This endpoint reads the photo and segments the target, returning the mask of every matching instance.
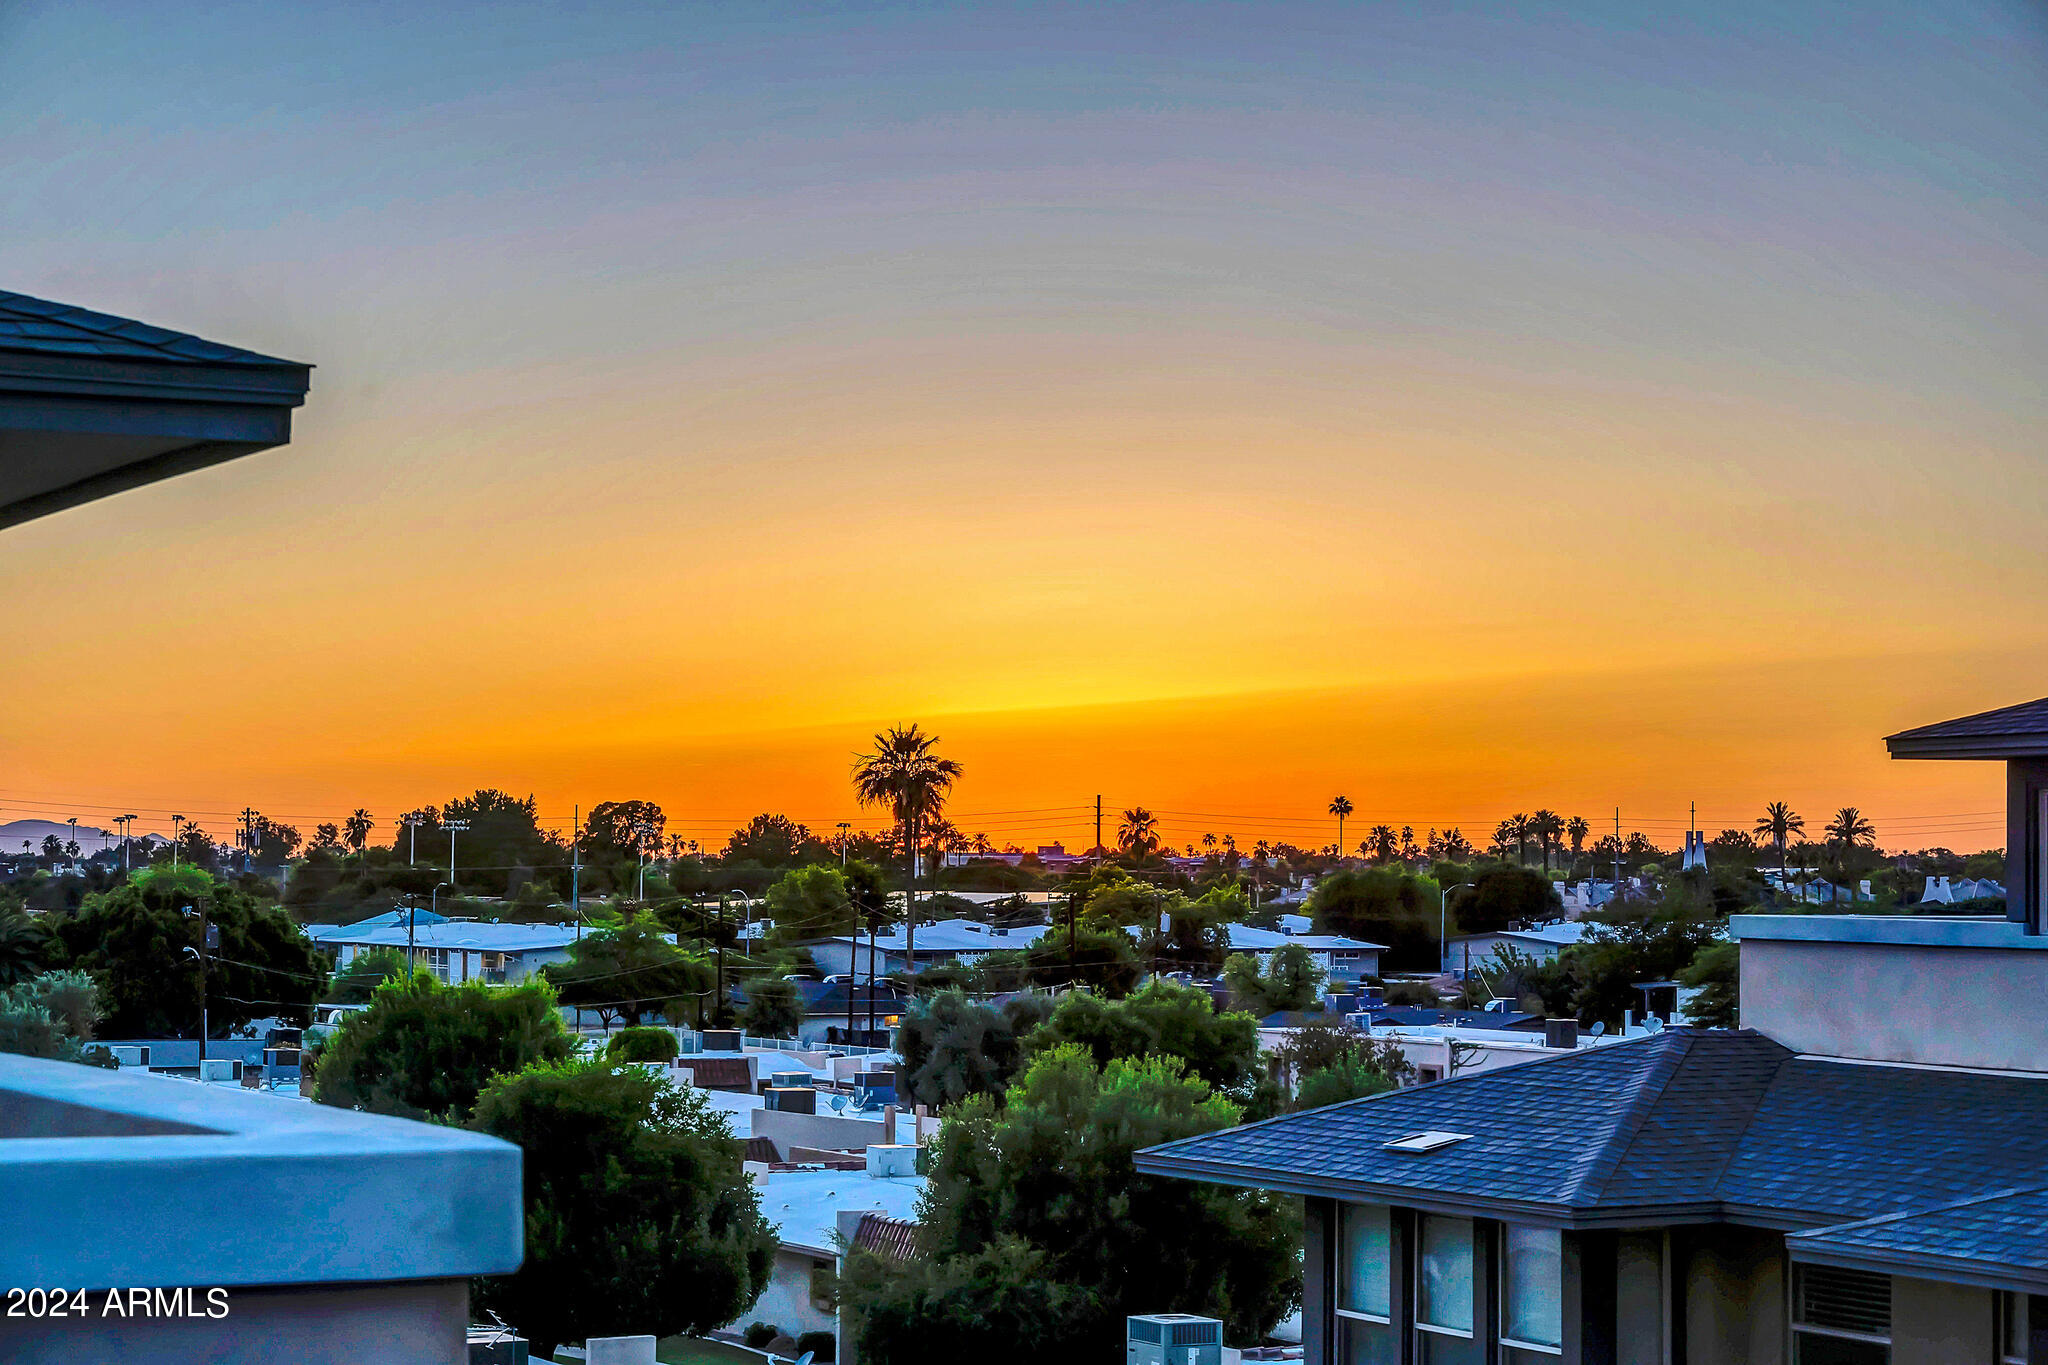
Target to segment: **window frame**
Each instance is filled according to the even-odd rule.
[[[1498,1292],[1495,1297],[1495,1343],[1502,1349],[1529,1352],[1563,1358],[1562,1329],[1559,1343],[1552,1345],[1511,1337],[1507,1329],[1511,1280],[1508,1273],[1508,1264],[1510,1233],[1517,1230],[1547,1232],[1557,1237],[1559,1273],[1556,1288],[1560,1325],[1564,1316],[1564,1250],[1562,1230],[1538,1227],[1530,1224],[1515,1224],[1503,1222],[1495,1239]]]
[[[1802,1276],[1819,1267],[1795,1263],[1790,1266],[1787,1311],[1788,1333],[1791,1339],[1791,1365],[1799,1365],[1801,1354],[1801,1336],[1812,1336],[1884,1347],[1888,1362],[1892,1357],[1894,1345],[1891,1330],[1882,1335],[1800,1322],[1801,1310],[1800,1280]],[[1894,1276],[1882,1275],[1888,1290],[1892,1290]]]
[[[1388,1205],[1339,1202],[1335,1204],[1333,1247],[1335,1258],[1331,1280],[1331,1304],[1336,1317],[1382,1326],[1395,1327],[1395,1309],[1398,1303],[1396,1261],[1400,1254],[1400,1243],[1396,1236],[1393,1207]],[[1383,1316],[1364,1310],[1342,1307],[1345,1271],[1348,1264],[1345,1227],[1347,1210],[1352,1208],[1379,1209],[1385,1216],[1387,1229],[1386,1264],[1388,1313]]]
[[[1480,1253],[1480,1228],[1478,1219],[1418,1211],[1416,1218],[1409,1302],[1410,1327],[1413,1331],[1458,1340],[1484,1342],[1478,1302],[1482,1264]],[[1473,1325],[1470,1329],[1460,1329],[1424,1321],[1421,1299],[1424,1291],[1425,1232],[1430,1219],[1463,1224],[1467,1231],[1467,1284],[1474,1301],[1467,1308]]]

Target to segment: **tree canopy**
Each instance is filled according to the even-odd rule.
[[[844,1307],[864,1358],[883,1363],[925,1359],[934,1333],[980,1358],[1013,1358],[1018,1341],[1033,1341],[1046,1359],[1107,1358],[1119,1348],[1126,1314],[1156,1311],[1159,1305],[1223,1318],[1229,1339],[1262,1338],[1300,1299],[1296,1219],[1289,1202],[1267,1193],[1139,1176],[1131,1160],[1137,1149],[1234,1124],[1240,1111],[1170,1058],[1118,1059],[1101,1068],[1080,1045],[1066,1045],[1038,1055],[999,1106],[988,1095],[968,1098],[942,1126],[920,1215],[923,1262],[885,1263],[862,1252],[850,1256]],[[1025,1284],[1007,1278],[1022,1266],[1033,1272]]]
[[[1310,897],[1309,910],[1317,932],[1344,935],[1387,946],[1380,959],[1385,970],[1434,970],[1437,966],[1441,919],[1439,894],[1435,882],[1392,866],[1339,871],[1320,879]]]
[[[1028,1052],[1034,1056],[1069,1045],[1083,1047],[1099,1066],[1115,1060],[1159,1056],[1178,1060],[1189,1075],[1227,1092],[1248,1086],[1258,1066],[1257,1022],[1248,1014],[1217,1011],[1207,991],[1156,977],[1128,997],[1110,1002],[1085,993],[1063,996],[1043,1023],[1024,1040]]]
[[[548,1359],[560,1343],[623,1330],[664,1336],[705,1332],[744,1313],[768,1282],[777,1241],[741,1168],[741,1153],[728,1124],[701,1096],[632,1066],[591,1061],[538,1065],[494,1081],[478,1099],[470,1127],[517,1144],[524,1154],[525,1256],[518,1272],[478,1282],[478,1303],[499,1313],[534,1342],[537,1355]]]
[[[312,1096],[320,1103],[410,1118],[458,1123],[467,1120],[479,1094],[492,1078],[538,1063],[561,1061],[573,1054],[574,1040],[560,1018],[554,993],[543,981],[498,988],[475,982],[444,986],[423,969],[376,986],[369,1009],[349,1015],[316,1054]]]
[[[88,972],[99,985],[103,1037],[196,1036],[201,1012],[200,917],[184,911],[205,904],[208,924],[219,932],[207,954],[206,992],[209,1024],[216,1036],[256,1019],[275,1016],[303,1024],[327,979],[326,962],[282,909],[260,903],[249,892],[195,868],[151,867],[103,893],[88,896],[76,912],[54,920],[69,965]]]
[[[630,1026],[639,1024],[646,1013],[659,1012],[680,998],[699,998],[714,986],[714,969],[699,955],[683,951],[664,937],[662,922],[650,914],[638,913],[619,924],[591,931],[571,945],[568,961],[543,966],[542,975],[554,986],[564,1005],[597,1011],[602,1019],[621,1018]]]

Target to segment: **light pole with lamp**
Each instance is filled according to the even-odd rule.
[[[455,868],[456,847],[455,842],[457,833],[468,831],[469,823],[465,820],[447,820],[444,825],[450,837],[450,868],[449,885],[453,890],[456,873]]]
[[[204,1063],[207,1059],[209,1026],[207,990],[208,986],[208,963],[207,950],[218,944],[218,930],[209,924],[208,913],[210,898],[201,896],[196,909],[192,906],[183,907],[183,912],[187,917],[197,913],[200,925],[199,947],[186,946],[184,952],[196,958],[200,967],[200,995],[201,1029],[199,1059],[200,1080],[205,1081]]]
[[[1440,898],[1440,971],[1450,971],[1450,961],[1448,953],[1447,924],[1447,910],[1449,894],[1458,889],[1474,889],[1475,883],[1461,883],[1441,890]]]
[[[836,828],[839,835],[842,868],[843,872],[847,865],[848,836],[850,829],[850,823],[842,821],[837,823]]]

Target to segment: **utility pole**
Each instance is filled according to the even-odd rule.
[[[178,859],[184,821],[184,817],[174,814],[172,817],[174,836],[172,843],[173,857],[173,871],[176,872],[178,865]]]
[[[417,830],[421,822],[417,814],[409,814],[403,818],[402,822],[408,831],[408,866],[413,866],[416,858],[416,846]]]
[[[1095,830],[1094,849],[1099,852],[1103,847],[1103,808],[1101,795],[1097,794],[1095,801],[1095,809],[1094,816]]]
[[[256,848],[256,838],[255,823],[260,814],[251,807],[245,807],[240,816],[243,825],[242,838],[243,860],[242,872],[249,873],[252,858]]]
[[[207,1059],[209,1026],[208,999],[209,948],[213,946],[217,931],[212,929],[209,922],[210,897],[203,895],[197,898],[197,911],[200,923],[199,946],[195,949],[186,949],[197,957],[201,971],[200,991],[201,1023],[200,1049],[199,1054],[201,1079],[204,1080],[204,1064]],[[193,907],[186,907],[186,914],[192,913]]]
[[[850,823],[842,821],[838,823],[836,827],[838,831],[843,872],[847,865],[847,857],[848,835],[850,828]],[[851,1022],[848,1029],[851,1030]]]
[[[450,838],[450,870],[449,883],[452,895],[455,886],[456,848],[455,842],[457,833],[466,831],[469,827],[467,820],[449,820],[444,823]]]
[[[124,874],[129,873],[131,866],[131,848],[132,824],[138,817],[132,813],[118,817],[117,822],[123,827],[122,842],[122,862]]]
[[[581,832],[580,805],[573,807],[571,840],[572,850],[572,912],[578,921],[578,932],[577,936],[580,942],[580,838]]]
[[[1614,898],[1619,900],[1621,888],[1621,827],[1619,807],[1615,807],[1614,827]]]

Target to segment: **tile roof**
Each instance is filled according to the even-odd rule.
[[[898,1261],[909,1260],[916,1256],[918,1225],[915,1221],[893,1218],[871,1213],[862,1216],[852,1239],[853,1246]]]
[[[1799,1056],[1751,1031],[1672,1029],[1642,1041],[1606,1045],[1166,1144],[1140,1154],[1140,1170],[1314,1194],[1500,1212],[1589,1226],[1699,1218],[1806,1229],[1962,1201],[2035,1183],[2048,1168],[2048,1079],[1889,1066]],[[1469,1134],[1465,1140],[1422,1155],[1383,1150],[1382,1143],[1423,1129]]]
[[[2028,1189],[2004,1190],[1939,1207],[1890,1214],[1786,1237],[1793,1259],[1909,1273],[1950,1280],[1977,1280],[1999,1288],[2014,1287],[2040,1292],[2048,1285],[2048,1185]]]
[[[709,1056],[699,1055],[678,1057],[675,1066],[690,1071],[692,1082],[697,1088],[707,1090],[734,1090],[745,1093],[752,1093],[755,1085],[753,1070],[744,1056]]]
[[[0,291],[0,351],[27,352],[49,355],[77,355],[171,363],[304,368],[296,362],[271,357],[140,322],[9,291]]]

